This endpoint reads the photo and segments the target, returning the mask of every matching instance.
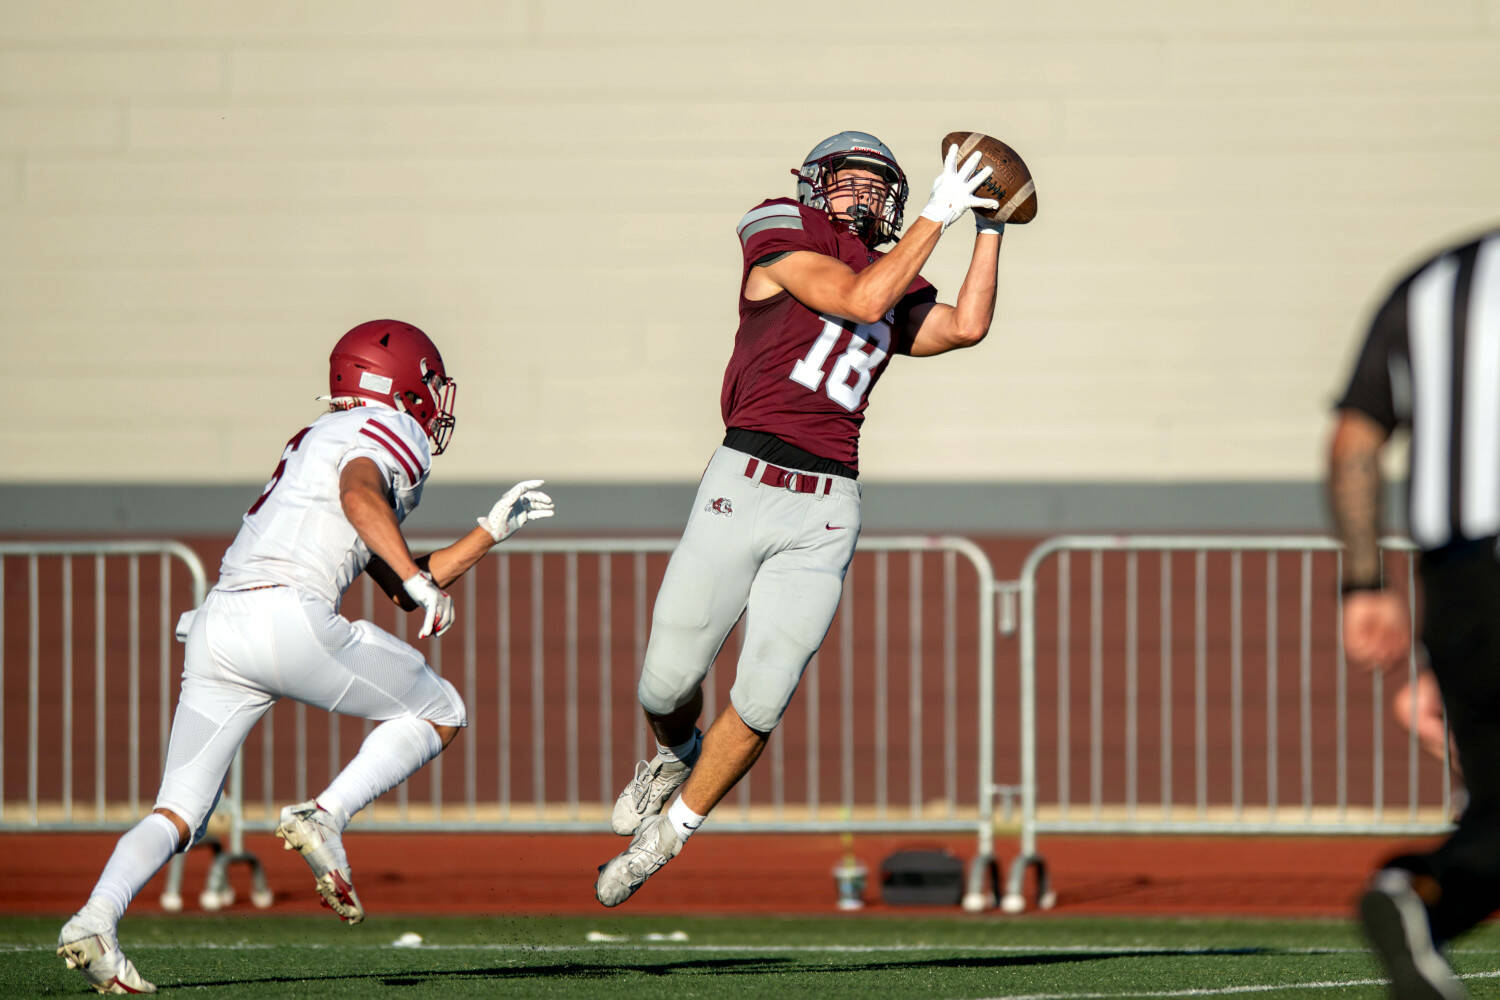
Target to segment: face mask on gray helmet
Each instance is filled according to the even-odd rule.
[[[825,139],[811,150],[800,168],[792,172],[798,177],[797,197],[804,205],[827,212],[834,221],[844,225],[871,249],[893,240],[901,229],[908,186],[906,178],[888,147],[873,136],[863,132],[845,131]],[[858,171],[862,174],[850,174],[843,171]]]

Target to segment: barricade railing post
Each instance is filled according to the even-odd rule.
[[[1407,807],[1393,809],[1387,770],[1397,758],[1388,751],[1386,693],[1377,674],[1372,680],[1345,668],[1338,591],[1340,544],[1327,537],[1189,536],[1060,536],[1040,543],[1026,559],[1019,582],[1022,809],[1021,853],[1011,868],[1002,905],[1010,913],[1023,911],[1026,875],[1035,868],[1039,906],[1054,898],[1037,840],[1039,833],[1436,834],[1450,828],[1450,776],[1445,755],[1439,789],[1422,799],[1415,731],[1406,735]],[[1140,551],[1159,551],[1160,601],[1160,785],[1161,809],[1142,809],[1138,782],[1145,757],[1136,752],[1142,708],[1137,666],[1142,640],[1138,619],[1149,588],[1140,585]],[[1043,813],[1038,766],[1039,572],[1055,556],[1058,585],[1058,784],[1055,808]],[[1298,690],[1286,700],[1300,724],[1284,731],[1299,747],[1301,809],[1285,809],[1276,777],[1282,772],[1279,675],[1283,642],[1300,649]],[[1089,808],[1084,819],[1069,816],[1068,705],[1078,694],[1075,683],[1088,685],[1090,770]],[[1073,642],[1066,556],[1075,552],[1090,555],[1089,675],[1069,680],[1068,651]],[[1296,634],[1285,634],[1280,627],[1278,553],[1300,555],[1301,573],[1287,592],[1301,610]],[[1193,774],[1190,812],[1172,809],[1171,757],[1184,735],[1190,738]],[[1124,616],[1105,604],[1105,556],[1124,554]],[[1110,771],[1111,792],[1101,793],[1102,727],[1122,727],[1124,745]],[[1406,554],[1404,586],[1413,597],[1412,544],[1388,537],[1380,541],[1385,562]],[[1170,580],[1172,553],[1193,556],[1192,584],[1178,598]],[[1193,669],[1172,674],[1170,651],[1185,624],[1192,634],[1180,640],[1193,651]],[[1260,592],[1250,584],[1262,563],[1245,556],[1264,553],[1264,632],[1247,604]],[[1331,768],[1313,766],[1314,731],[1328,739]],[[1173,723],[1173,693],[1191,708],[1188,719]],[[1189,605],[1190,614],[1172,616],[1175,599]],[[1262,755],[1249,749],[1251,738],[1266,739]],[[1418,679],[1414,658],[1408,664],[1408,681]],[[1250,723],[1261,709],[1267,714],[1263,726]],[[1112,712],[1101,713],[1107,685]],[[1251,697],[1263,685],[1264,700]]]
[[[173,665],[173,608],[172,565],[180,565],[189,575],[191,607],[201,604],[207,592],[207,576],[197,554],[178,541],[149,539],[97,541],[0,541],[0,588],[4,581],[3,559],[24,556],[29,571],[28,658],[39,667],[43,653],[40,635],[43,601],[39,583],[40,559],[60,558],[60,606],[55,610],[61,621],[61,720],[56,729],[63,743],[58,750],[61,772],[56,820],[42,815],[39,775],[41,726],[34,723],[26,736],[28,807],[24,820],[13,820],[4,807],[5,793],[0,789],[0,829],[119,829],[134,823],[141,808],[140,736],[142,732],[140,654],[141,626],[150,612],[141,606],[145,587],[140,570],[141,556],[157,556],[159,564],[154,622],[158,635],[157,675],[154,694],[157,702],[157,742],[164,757],[170,722],[170,688]],[[104,692],[106,680],[106,574],[112,557],[125,558],[128,650],[126,656],[127,727],[131,752],[124,764],[129,811],[117,819],[109,816],[110,799],[105,769],[111,761],[104,739],[107,720],[119,714],[106,711]],[[92,820],[85,820],[74,803],[75,737],[73,688],[75,615],[74,558],[91,557],[94,582],[90,595],[94,608],[94,732]],[[237,758],[224,803],[235,851],[243,853],[243,811],[240,800],[240,784]],[[168,909],[181,908],[182,856],[177,854],[169,867],[161,904]],[[28,684],[28,702],[37,703],[41,685],[40,669]],[[0,762],[7,751],[4,730],[0,727]]]

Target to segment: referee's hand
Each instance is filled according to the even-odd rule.
[[[1392,591],[1354,591],[1345,597],[1343,609],[1343,636],[1346,658],[1351,664],[1373,670],[1384,670],[1404,662],[1410,652],[1411,632],[1408,613],[1403,597]]]

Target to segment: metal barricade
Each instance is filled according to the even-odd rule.
[[[518,540],[509,540],[453,587],[458,621],[441,641],[419,643],[433,667],[455,684],[468,707],[469,727],[444,754],[355,818],[360,829],[525,832],[593,832],[602,828],[634,761],[655,752],[634,694],[655,594],[676,539]],[[715,811],[711,826],[724,831],[832,832],[975,831],[984,857],[992,857],[994,586],[990,562],[972,541],[951,537],[861,538],[834,623],[762,761]],[[372,725],[282,701],[261,720],[244,748],[244,782],[233,785],[237,810],[250,830],[273,830],[280,805],[312,797],[353,755]],[[404,640],[413,638],[417,620],[402,614],[365,577],[346,594],[342,611],[349,618],[367,618]],[[737,625],[704,684],[706,725],[727,698],[742,631]],[[412,550],[423,552],[447,543],[417,539]]]
[[[121,830],[134,824],[149,807],[164,760],[181,668],[173,630],[178,614],[201,603],[206,592],[206,574],[195,552],[176,541],[0,542],[0,765],[0,831]],[[228,852],[213,842],[219,856],[201,898],[212,908],[231,899],[224,868],[230,860],[246,860],[241,827],[228,795]],[[180,908],[181,855],[172,864],[162,902],[169,909]],[[257,865],[256,897],[270,901]]]
[[[138,820],[160,772],[174,699],[173,626],[177,614],[200,603],[206,590],[203,568],[193,551],[176,542],[0,542],[0,689],[6,693],[0,720],[0,830],[119,829]],[[185,569],[189,585],[174,593],[174,577],[173,564]],[[156,559],[156,578],[142,574],[142,559]],[[20,587],[14,582],[16,562],[22,562]],[[92,672],[78,667],[84,658],[92,662]],[[88,713],[79,724],[79,701]],[[17,625],[24,627],[24,639],[16,639]]]
[[[1450,761],[1422,754],[1415,732],[1401,733],[1390,711],[1383,675],[1347,668],[1341,644],[1341,545],[1329,538],[1077,536],[1050,539],[1029,554],[1019,583],[1022,810],[1021,853],[1010,868],[1002,905],[1009,913],[1022,911],[1027,870],[1036,871],[1036,898],[1044,909],[1056,900],[1036,839],[1040,833],[1431,834],[1447,830],[1453,810]],[[1382,541],[1386,577],[1414,598],[1415,552],[1409,541]],[[1418,667],[1414,652],[1404,672],[1408,684],[1416,682]]]
[[[600,830],[634,761],[654,751],[634,694],[656,589],[676,539],[532,540],[512,539],[455,586],[459,623],[443,640],[421,644],[434,668],[453,679],[468,705],[470,726],[454,747],[357,817],[361,829],[403,831],[583,832]],[[993,866],[994,579],[988,558],[967,539],[923,536],[861,539],[837,615],[764,759],[715,812],[713,827],[738,832],[975,832],[981,860]],[[201,603],[207,587],[202,565],[191,550],[173,541],[0,543],[0,782],[0,831],[121,830],[139,821],[161,772],[181,673],[173,627],[180,612]],[[234,861],[251,862],[256,904],[271,902],[258,861],[244,851],[243,832],[273,830],[281,805],[311,797],[352,757],[372,725],[283,701],[267,713],[233,764],[216,823],[228,818],[228,847],[219,851],[200,901],[211,910],[233,899],[225,868]],[[364,578],[346,596],[342,611],[409,639],[416,626]],[[705,683],[706,726],[726,700],[742,631],[735,629]],[[180,855],[170,870],[164,906],[180,907]],[[76,669],[77,650],[92,651],[93,675]],[[418,552],[447,542],[413,540]]]

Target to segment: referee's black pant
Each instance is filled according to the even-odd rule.
[[[1495,552],[1496,539],[1491,538],[1425,554],[1421,562],[1425,607],[1422,636],[1444,703],[1469,799],[1453,834],[1430,854],[1406,856],[1391,863],[1432,879],[1414,879],[1414,886],[1428,904],[1434,938],[1442,943],[1471,928],[1500,907],[1500,565]]]

